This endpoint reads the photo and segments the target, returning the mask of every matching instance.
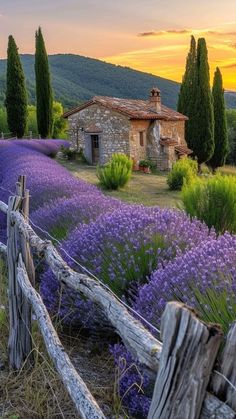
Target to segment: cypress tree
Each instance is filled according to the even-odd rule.
[[[26,129],[27,123],[27,94],[24,74],[20,58],[18,53],[18,49],[13,36],[10,35],[8,40],[7,61],[7,78],[6,97],[5,106],[6,104],[8,126],[11,133],[19,138],[22,138]]]
[[[53,118],[53,99],[49,66],[47,53],[41,29],[40,26],[37,32],[36,30],[36,42],[35,65],[36,87],[37,116],[38,131],[42,138],[46,138],[50,136],[52,132]]]
[[[201,37],[198,41],[197,51],[196,72],[196,84],[195,99],[193,104],[192,133],[194,137],[191,142],[191,149],[198,160],[199,168],[202,163],[209,161],[214,152],[214,121],[212,97],[210,85],[210,79],[207,48],[205,39]]]
[[[185,138],[187,143],[190,149],[192,146],[192,142],[194,138],[192,123],[192,118],[193,114],[195,97],[196,87],[196,41],[194,37],[195,36],[191,36],[190,50],[189,51],[186,62],[185,74],[184,74],[181,86],[179,95],[177,108],[179,112],[187,116],[188,116],[189,120],[185,124]]]
[[[215,146],[214,153],[210,160],[209,160],[208,164],[214,172],[216,168],[224,165],[229,149],[228,142],[227,129],[226,114],[224,94],[222,75],[219,68],[217,67],[214,75],[214,79],[212,91],[213,100],[214,120],[214,138]]]

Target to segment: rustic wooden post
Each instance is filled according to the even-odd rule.
[[[19,253],[21,251],[26,265],[29,272],[30,278],[34,280],[34,273],[32,259],[30,253],[29,246],[26,242],[24,237],[19,235],[18,225],[12,221],[11,216],[12,211],[22,211],[27,217],[28,211],[28,206],[29,194],[25,190],[25,177],[20,177],[16,187],[17,191],[17,195],[9,198],[7,221],[8,240],[7,245],[8,273],[9,301],[9,310],[10,326],[8,346],[9,348],[9,359],[10,367],[17,370],[21,368],[26,359],[31,364],[33,360],[32,355],[31,322],[31,309],[29,304],[23,294],[17,280],[17,268]]]
[[[231,407],[236,411],[236,321],[231,326],[231,327],[227,336],[226,344],[219,359],[219,363],[220,367],[217,369],[220,374],[218,374],[215,371],[211,382],[211,388],[216,395],[218,397],[222,400],[227,401],[227,404]],[[229,379],[230,383],[226,381]]]
[[[163,340],[163,349],[161,354],[160,363],[148,419],[198,419],[200,415],[202,405],[213,366],[217,355],[222,338],[222,333],[218,326],[207,325],[200,321],[192,310],[183,304],[174,302],[167,304],[166,308],[162,317],[161,328],[161,333]]]

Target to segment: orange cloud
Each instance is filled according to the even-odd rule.
[[[182,35],[195,33],[198,34],[203,34],[217,36],[236,36],[236,31],[219,31],[204,29],[176,29],[168,29],[170,30],[155,31],[151,31],[141,32],[136,35],[139,37],[158,37],[168,35]]]
[[[192,32],[186,29],[180,30],[171,29],[171,30],[160,31],[156,31],[142,32],[137,35],[137,36],[142,37],[156,36],[160,36],[170,34],[187,34]]]

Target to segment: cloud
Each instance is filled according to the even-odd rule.
[[[154,31],[142,32],[140,33],[136,36],[142,37],[159,36],[161,36],[169,34],[174,34],[172,35],[179,34],[185,34],[190,33],[192,32],[186,29],[179,30],[172,29],[168,30],[158,31]]]
[[[200,34],[218,36],[236,36],[236,31],[225,32],[223,31],[217,31],[206,29],[191,29],[193,30],[187,29],[169,29],[171,30],[154,31],[150,31],[142,32],[138,33],[137,37],[156,37],[168,35],[177,35],[192,34],[197,33],[195,34]]]
[[[206,33],[211,35],[224,36],[236,36],[236,31],[229,32],[217,31],[213,31],[209,30],[207,31],[203,31],[203,33]]]
[[[227,69],[236,68],[236,62],[233,63],[221,66],[223,68]]]

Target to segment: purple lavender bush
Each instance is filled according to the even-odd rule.
[[[168,301],[175,300],[183,302],[196,309],[203,320],[220,323],[226,333],[230,324],[236,317],[236,237],[227,233],[217,239],[212,237],[197,246],[192,248],[182,255],[178,256],[163,267],[161,267],[152,273],[150,282],[140,287],[138,296],[133,306],[143,317],[156,327],[160,327],[160,318]],[[125,405],[131,408],[130,412],[140,416],[140,409],[144,395],[148,398],[150,404],[154,384],[148,380],[141,366],[137,364],[139,372],[143,378],[142,392],[138,389],[136,376],[133,371],[135,361],[123,345],[112,347],[116,365],[120,365],[120,393],[122,397],[125,393]],[[145,418],[147,413],[145,402],[141,417]],[[123,370],[126,364],[126,371]],[[133,368],[129,369],[130,364]],[[135,396],[131,393],[135,392]]]
[[[183,212],[155,207],[148,208],[143,206],[125,205],[115,211],[100,216],[96,221],[86,225],[81,225],[72,232],[69,238],[63,245],[67,252],[110,286],[120,296],[129,289],[130,285],[145,283],[153,270],[170,260],[202,242],[210,236],[215,237],[214,231],[210,232],[206,226],[197,220],[191,221]]]
[[[63,253],[62,248],[76,260],[110,287],[119,296],[128,300],[133,299],[136,294],[138,285],[146,282],[154,269],[159,266],[163,266],[170,260],[211,237],[215,237],[214,231],[210,233],[205,225],[196,220],[191,221],[183,212],[123,204],[121,207],[98,217],[95,222],[87,224],[81,224],[70,234],[68,239],[61,246],[62,255],[73,268],[83,273],[83,269],[73,262]],[[41,292],[47,306],[53,309],[53,313],[59,313],[61,318],[67,318],[67,322],[76,325],[84,324],[84,319],[88,311],[81,302],[81,295],[74,293],[68,297],[50,272],[41,277]],[[69,306],[75,308],[70,310],[70,315],[65,316]],[[90,319],[89,328],[95,327]]]
[[[84,222],[84,219],[90,220],[90,216],[95,217],[97,208],[97,214],[100,214],[107,206],[108,210],[113,206],[117,208],[121,204],[118,200],[112,199],[108,202],[99,189],[73,177],[68,171],[57,163],[45,156],[55,150],[59,150],[63,141],[55,140],[28,141],[20,140],[10,142],[0,141],[0,184],[5,190],[0,189],[0,199],[7,202],[11,190],[14,194],[15,186],[19,174],[23,174],[27,176],[27,187],[29,188],[31,196],[31,215],[33,220],[41,222],[40,227],[49,227],[50,221],[53,222],[53,213],[47,214],[47,211],[55,211],[55,216],[58,220],[60,209],[57,204],[61,205],[62,218],[65,220],[66,214],[63,205],[66,207],[68,218],[71,214],[73,227],[79,222]],[[83,199],[87,196],[83,209],[78,209],[76,218],[76,203],[78,204],[78,208],[82,207]],[[66,201],[67,198],[71,203],[71,211]],[[46,206],[44,217],[42,214],[42,208]],[[38,211],[34,218],[34,213],[37,209]],[[87,201],[90,196],[90,202]],[[80,212],[82,215],[80,220]]]

